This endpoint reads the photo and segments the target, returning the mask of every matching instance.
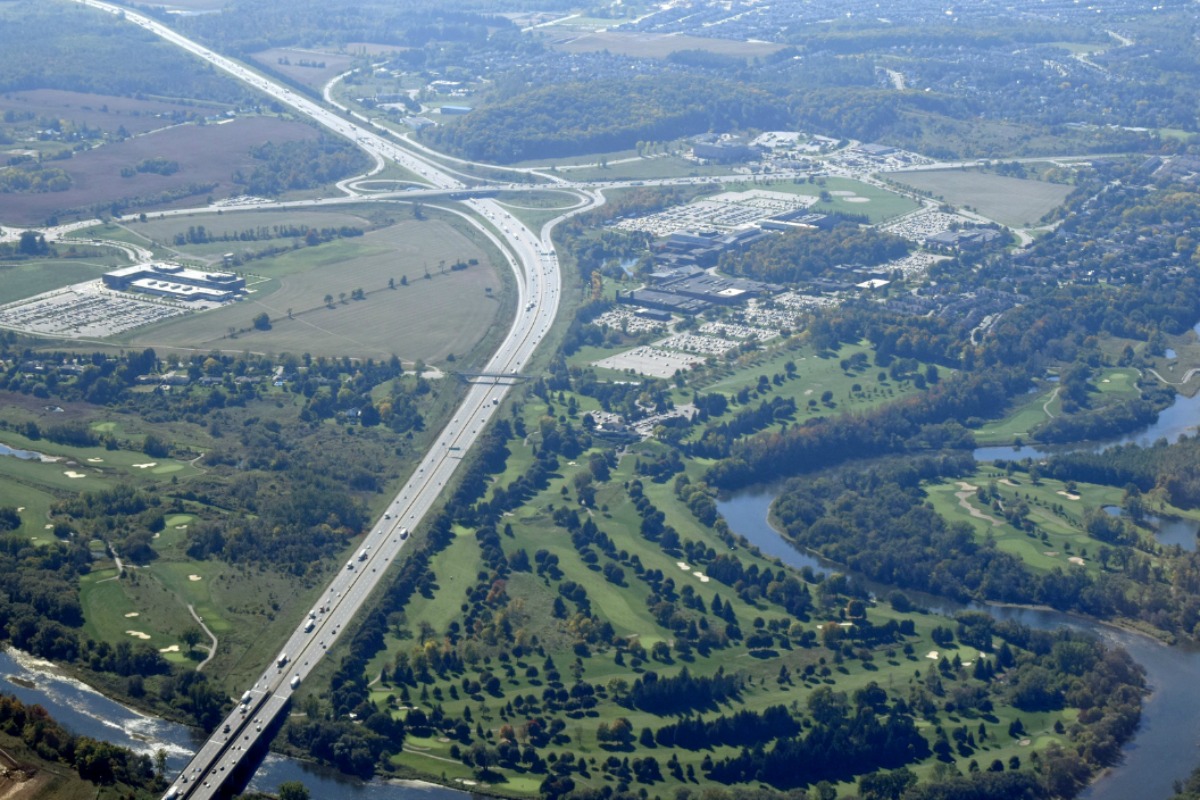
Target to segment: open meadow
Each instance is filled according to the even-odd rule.
[[[365,235],[286,252],[280,256],[254,261],[245,268],[253,291],[243,302],[136,332],[129,341],[133,346],[197,350],[243,350],[384,358],[396,355],[409,360],[441,361],[469,353],[485,337],[499,316],[504,280],[492,265],[485,250],[451,224],[437,219],[418,221],[410,219]],[[264,311],[272,321],[270,330],[252,329],[251,320]],[[477,262],[461,270],[450,269],[454,263]],[[361,288],[363,299],[351,298]]]
[[[967,207],[1002,224],[1014,227],[1027,227],[1036,223],[1046,214],[1063,203],[1073,187],[1069,185],[1002,176],[973,169],[908,172],[892,175],[893,179],[923,191],[929,191],[934,197],[958,206]]]

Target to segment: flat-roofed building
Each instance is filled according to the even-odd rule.
[[[199,300],[222,301],[233,299],[246,289],[245,279],[235,273],[202,271],[167,263],[150,263],[121,268],[104,274],[103,281],[107,288],[122,291],[132,291],[184,300]]]

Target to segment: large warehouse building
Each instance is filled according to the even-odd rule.
[[[236,298],[245,288],[245,278],[232,273],[206,272],[166,263],[151,263],[131,266],[111,271],[102,276],[105,286],[114,290],[131,291],[188,301],[195,300],[224,301]]]

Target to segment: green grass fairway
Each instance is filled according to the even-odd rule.
[[[387,358],[394,354],[412,360],[441,361],[452,353],[459,357],[471,351],[489,332],[499,313],[504,278],[493,268],[484,250],[450,224],[439,220],[408,220],[359,238],[338,240],[316,247],[304,248],[250,264],[246,269],[269,280],[242,302],[203,314],[193,315],[140,331],[132,336],[132,345],[206,350],[228,349]],[[251,319],[264,311],[272,319],[272,329],[265,331],[251,329]],[[478,262],[462,271],[449,270],[452,263],[474,259]],[[367,294],[363,300],[350,300],[350,294],[360,288]],[[325,304],[326,294],[334,297],[332,308]],[[229,328],[242,332],[229,339]]]
[[[1035,486],[1023,472],[1009,476],[990,467],[980,467],[975,476],[928,485],[926,491],[935,510],[950,522],[967,522],[981,539],[991,535],[998,548],[1019,558],[1032,569],[1043,572],[1058,568],[1066,571],[1075,566],[1082,566],[1095,575],[1101,571],[1096,556],[1104,543],[1088,536],[1082,526],[1083,510],[1108,505],[1120,505],[1123,491],[1118,488],[1079,483],[1073,495],[1062,482],[1043,478]],[[1034,535],[1016,528],[1006,522],[1002,513],[984,504],[976,497],[975,488],[994,485],[1005,509],[1023,500],[1029,508],[1029,517],[1041,532]]]
[[[1021,179],[972,170],[936,170],[921,172],[907,172],[891,176],[896,180],[932,194],[954,205],[970,207],[985,216],[1003,224],[1015,227],[1026,227],[1036,223],[1047,213],[1062,204],[1072,188],[1068,185]]]
[[[1057,397],[1057,387],[1048,390],[1035,392],[1031,394],[1007,416],[1001,419],[987,424],[974,431],[975,440],[979,446],[1012,444],[1017,438],[1027,438],[1033,428],[1049,420],[1047,409],[1051,415],[1058,415],[1061,405]]]

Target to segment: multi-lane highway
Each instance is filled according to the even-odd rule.
[[[219,797],[225,781],[260,742],[264,732],[329,649],[336,644],[422,520],[438,504],[464,453],[470,450],[554,321],[561,294],[560,271],[550,237],[553,221],[536,235],[496,202],[481,197],[464,200],[481,230],[503,249],[517,277],[517,313],[507,335],[482,372],[494,376],[471,385],[460,405],[381,518],[368,532],[358,552],[343,566],[275,658],[164,794],[167,799]],[[354,141],[380,161],[391,159],[440,190],[463,188],[463,184],[427,160],[322,107],[234,61],[213,52],[142,15],[99,0],[77,0],[86,5],[117,15],[158,35]],[[571,213],[578,213],[603,201],[601,193],[592,191]]]

